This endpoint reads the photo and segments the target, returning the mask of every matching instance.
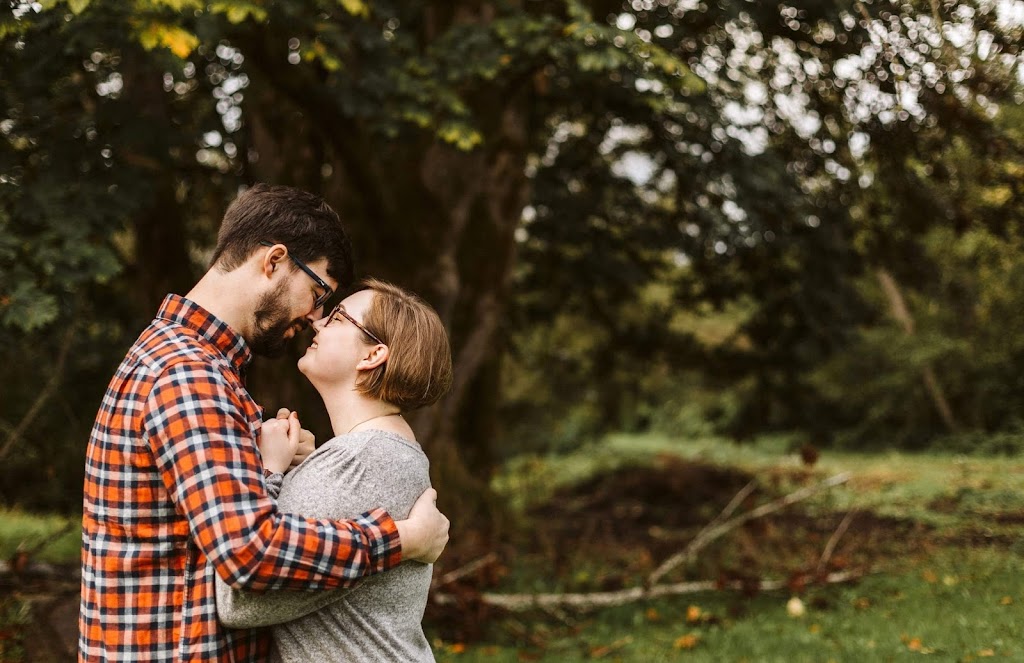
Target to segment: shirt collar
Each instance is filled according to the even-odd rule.
[[[196,332],[224,354],[235,369],[242,373],[252,359],[252,352],[244,338],[224,322],[191,300],[174,294],[167,294],[158,313],[156,318],[179,324]]]

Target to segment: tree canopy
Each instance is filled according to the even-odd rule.
[[[340,211],[358,248],[359,269],[417,290],[437,307],[453,338],[456,378],[452,395],[416,421],[441,483],[457,494],[485,494],[487,470],[501,446],[550,448],[554,439],[655,422],[660,408],[703,402],[702,416],[739,437],[770,429],[797,428],[827,438],[845,430],[854,441],[900,429],[913,444],[952,432],[1006,430],[1017,425],[1012,402],[1022,356],[1002,340],[1014,332],[1021,210],[1020,18],[1003,5],[984,2],[915,1],[772,3],[703,0],[424,2],[201,0],[8,0],[0,25],[3,72],[0,83],[0,337],[15,395],[0,405],[5,454],[22,444],[6,471],[23,473],[3,497],[17,500],[16,486],[52,475],[78,477],[81,446],[109,371],[168,290],[184,291],[206,266],[219,217],[240,187],[259,180],[294,185],[322,194]],[[315,409],[313,394],[285,362],[256,368],[250,385],[262,403]],[[697,323],[728,318],[727,332],[708,338]],[[71,489],[48,498],[53,504],[75,504]],[[322,438],[327,419],[310,414]]]

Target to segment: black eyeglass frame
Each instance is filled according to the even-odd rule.
[[[323,294],[317,295],[314,301],[314,308],[321,308],[334,293],[333,289],[307,265],[302,261],[294,256],[289,249],[288,255],[290,259],[320,287],[324,290]],[[265,240],[260,242],[260,245],[267,247],[272,247],[277,244]]]
[[[335,321],[339,315],[350,322],[369,337],[376,342],[383,345],[388,345],[376,335],[368,330],[365,326],[356,320],[347,312],[342,303],[338,303],[327,316],[326,326]]]

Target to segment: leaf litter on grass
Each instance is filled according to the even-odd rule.
[[[794,646],[815,646],[845,638],[873,652],[896,646],[906,652],[984,656],[981,652],[1002,651],[996,642],[961,643],[951,647],[929,633],[897,632],[888,640],[865,634],[843,634],[843,627],[828,618],[831,614],[868,630],[883,628],[905,615],[917,620],[907,602],[935,600],[922,590],[875,583],[874,578],[890,576],[905,586],[914,573],[922,585],[929,585],[914,566],[951,547],[969,551],[958,557],[974,559],[970,551],[993,544],[1005,548],[1012,542],[970,532],[976,522],[965,514],[950,527],[938,528],[925,517],[939,488],[907,488],[899,482],[913,480],[912,464],[884,473],[884,488],[910,505],[882,516],[869,508],[857,509],[827,562],[827,569],[869,569],[875,573],[853,588],[815,588],[813,571],[822,558],[822,551],[850,509],[842,508],[858,502],[857,492],[845,487],[842,499],[822,498],[812,505],[799,505],[742,526],[705,551],[694,564],[678,570],[672,580],[714,577],[724,583],[737,578],[789,577],[789,589],[806,607],[809,616]],[[837,468],[819,465],[813,470],[786,463],[769,469],[723,466],[686,456],[652,454],[646,464],[610,464],[608,470],[551,491],[549,498],[525,512],[530,534],[510,544],[516,558],[508,577],[489,591],[609,591],[639,585],[656,566],[684,546],[753,477],[759,486],[740,512],[820,478]],[[685,649],[676,643],[694,643],[693,657],[700,651],[742,651],[743,645],[722,646],[723,641],[744,637],[741,626],[764,614],[765,604],[757,594],[713,594],[706,600],[727,617],[713,622],[690,622],[692,597],[640,604],[634,610],[641,628],[656,634],[623,644],[615,633],[625,608],[602,611],[585,619],[578,615],[515,615],[518,624],[540,619],[552,624],[543,641],[534,640],[533,653],[563,661],[570,641],[589,642],[580,652],[602,652],[614,642],[616,660],[647,660],[654,642],[663,652]],[[985,518],[997,523],[1015,519],[1004,490],[987,502],[986,483],[978,464],[969,474],[954,466],[945,477],[966,476],[972,483],[971,505],[987,505]],[[951,591],[973,583],[965,574],[935,566],[935,586]],[[501,650],[516,645],[501,634],[503,617],[498,615],[488,634]],[[922,463],[929,475],[942,476],[941,460],[925,458]],[[1016,604],[1004,591],[990,603],[1005,608]],[[871,476],[853,483],[858,490],[870,490]],[[687,623],[691,631],[666,632]],[[941,490],[956,490],[955,481],[949,481]],[[770,601],[782,607],[788,597]]]

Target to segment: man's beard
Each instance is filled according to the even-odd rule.
[[[265,294],[260,299],[254,313],[254,331],[250,344],[253,354],[270,358],[282,356],[288,344],[284,334],[299,321],[290,317],[289,309],[285,302],[284,286],[273,292]]]

